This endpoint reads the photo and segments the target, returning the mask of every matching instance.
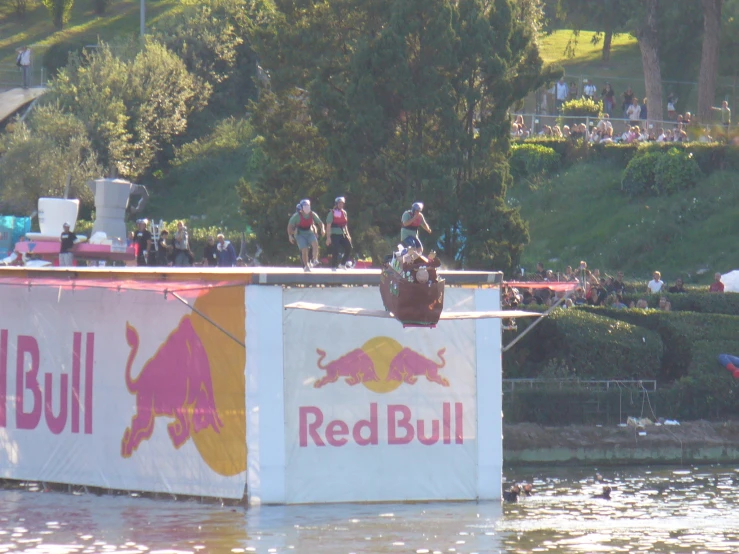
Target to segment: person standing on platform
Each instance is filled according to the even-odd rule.
[[[189,245],[188,233],[183,221],[178,221],[177,226],[177,230],[174,237],[174,267],[186,267],[190,266]]]
[[[169,260],[170,246],[168,243],[168,232],[166,229],[162,229],[159,235],[157,254],[157,265],[165,267],[169,265]]]
[[[63,231],[60,237],[61,247],[60,245],[59,264],[60,267],[70,267],[74,265],[74,255],[72,250],[77,240],[77,236],[74,232],[70,231],[70,224],[66,222],[63,225]]]
[[[287,228],[288,237],[291,244],[297,243],[300,250],[305,272],[311,271],[311,266],[315,266],[319,265],[318,256],[318,242],[314,228],[320,229],[321,236],[326,236],[325,227],[319,216],[312,211],[310,200],[304,198],[296,207],[298,210],[289,220]],[[309,254],[309,248],[313,248],[313,258],[311,262]]]
[[[206,244],[204,248],[203,259],[203,265],[207,267],[215,267],[219,265],[219,251],[215,243],[215,239],[211,236],[208,236]]]
[[[428,233],[432,232],[422,213],[424,206],[422,202],[415,202],[410,210],[405,211],[402,216],[401,243],[409,247],[416,247],[416,242],[420,244],[422,249],[422,245],[419,238],[419,228],[423,229]],[[412,238],[416,240],[409,240]]]
[[[22,83],[23,89],[27,89],[30,87],[31,67],[31,50],[28,46],[24,46],[17,51],[16,65],[20,68],[22,75]]]
[[[234,248],[231,242],[226,240],[223,234],[217,234],[218,266],[221,267],[235,267],[237,256]]]
[[[138,229],[134,236],[136,259],[137,266],[147,266],[147,257],[152,245],[152,234],[147,230],[148,220],[142,219],[137,221]]]
[[[340,254],[343,252],[343,256],[341,260],[342,267],[346,268],[350,262],[352,251],[352,243],[348,228],[348,218],[347,213],[344,209],[345,203],[345,197],[336,197],[334,208],[328,212],[326,224],[327,225],[326,244],[330,249],[332,256],[332,269],[335,270],[339,265]]]

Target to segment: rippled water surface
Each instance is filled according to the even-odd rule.
[[[97,496],[23,490],[0,490],[0,552],[70,553],[75,552],[252,552],[269,553],[302,552],[327,554],[342,553],[439,553],[544,552],[556,553],[627,552],[739,552],[739,470],[732,467],[698,467],[690,468],[633,468],[601,471],[604,482],[597,481],[597,471],[550,468],[506,473],[508,480],[534,483],[535,494],[514,504],[480,503],[397,504],[266,507],[247,510],[186,501],[160,500],[126,496]],[[606,483],[613,488],[611,501],[593,497]]]

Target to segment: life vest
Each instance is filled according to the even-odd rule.
[[[406,225],[401,221],[401,227],[406,229],[416,231],[419,229],[420,225],[416,224]],[[411,213],[412,216],[412,212],[408,211]]]
[[[346,227],[347,223],[347,218],[344,211],[339,209],[333,209],[332,212],[333,214],[332,227],[342,228]]]
[[[313,220],[312,211],[306,219],[301,210],[300,215],[300,220],[297,226],[300,230],[310,230],[313,224]]]

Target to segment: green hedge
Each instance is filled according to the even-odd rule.
[[[657,309],[660,296],[665,296],[671,304],[671,312],[692,312],[708,314],[717,314],[739,316],[739,294],[719,294],[706,292],[707,287],[703,287],[704,291],[696,292],[677,293],[673,294],[667,293],[663,295],[643,293],[639,294],[628,292],[623,295],[624,303],[636,302],[640,299],[645,299],[650,308]]]
[[[639,150],[637,155],[629,161],[623,173],[622,182],[622,190],[632,196],[648,195],[653,196],[676,193],[694,187],[701,176],[701,171],[692,153],[675,148],[664,151],[655,151],[647,149]]]
[[[537,176],[549,172],[556,170],[559,166],[560,156],[554,149],[543,145],[535,144],[513,144],[511,148],[510,167],[511,174],[516,178]]]
[[[664,312],[653,310],[621,310],[585,306],[555,311],[503,356],[504,375],[508,378],[551,378],[610,379],[629,378],[646,379],[657,378],[660,384],[656,398],[659,416],[685,420],[739,417],[739,382],[717,363],[718,355],[724,353],[739,355],[739,316],[720,313]],[[554,415],[558,397],[554,391],[528,391],[525,399],[518,391],[514,405],[509,406],[511,418],[516,420],[553,423],[586,422],[576,407],[568,408],[561,417]],[[738,310],[739,303],[733,296],[703,293],[669,295],[672,301],[685,307],[702,304],[704,310]],[[517,332],[504,334],[506,343],[525,330],[522,324]],[[577,393],[590,401],[595,398],[594,393]],[[658,295],[653,295],[648,301],[655,302]],[[545,396],[536,401],[536,394]]]
[[[557,309],[541,322],[516,345],[503,355],[504,376],[510,378],[549,377],[591,379],[651,379],[656,378],[662,355],[662,342],[658,334],[652,330],[641,328],[626,322],[617,322],[606,316],[579,309]],[[506,342],[524,331],[524,324],[519,323],[519,330],[515,333],[505,334]]]
[[[566,166],[584,159],[597,159],[612,162],[621,167],[625,167],[637,153],[668,151],[674,149],[692,154],[701,171],[705,174],[709,174],[717,170],[739,170],[739,147],[729,144],[691,142],[687,143],[667,143],[595,144],[589,144],[583,141],[575,141],[567,139],[551,138],[533,138],[524,140],[521,144],[536,144],[546,146],[555,150],[561,157],[562,164]]]

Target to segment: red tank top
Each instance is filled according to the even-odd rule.
[[[301,210],[300,215],[300,220],[298,224],[298,228],[305,230],[309,230],[313,224],[313,220],[312,213],[305,218]]]
[[[332,211],[333,215],[332,226],[339,227],[345,227],[347,224],[347,218],[343,210],[333,209]]]

